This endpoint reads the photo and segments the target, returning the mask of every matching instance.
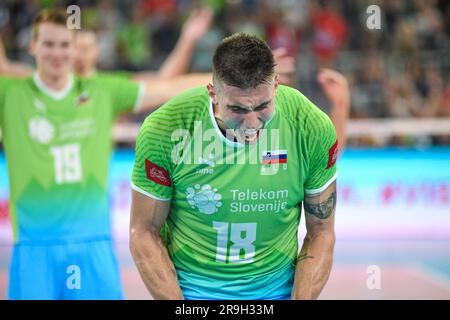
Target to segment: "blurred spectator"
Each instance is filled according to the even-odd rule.
[[[417,12],[414,14],[413,19],[414,27],[415,25],[416,34],[422,48],[433,49],[438,49],[442,44],[444,40],[443,29],[443,25],[442,16],[440,12],[436,9],[436,0],[415,0],[414,2]]]
[[[383,61],[379,54],[375,52],[366,57],[357,73],[352,81],[352,109],[351,116],[358,118],[378,118],[386,116],[386,85],[384,67]]]
[[[449,117],[450,119],[450,83],[449,83],[442,96],[442,99],[441,104],[439,110],[439,116],[444,117]]]
[[[397,117],[436,117],[438,114],[443,93],[442,80],[438,70],[434,64],[430,64],[424,67],[419,62],[416,58],[412,58],[406,63],[405,72],[392,81],[389,91],[389,99],[387,104],[390,116]]]
[[[312,12],[311,22],[313,27],[313,33],[312,47],[320,66],[323,67],[329,67],[338,53],[343,47],[348,35],[348,28],[346,20],[338,11],[333,2],[329,1],[325,1],[325,5],[315,7]]]
[[[385,117],[420,117],[449,116],[449,79],[450,61],[447,56],[450,49],[450,2],[443,0],[394,0],[390,1],[352,0],[335,1],[325,0],[170,0],[166,1],[150,0],[79,0],[75,2],[82,8],[82,24],[97,32],[100,50],[99,65],[102,69],[157,70],[174,46],[187,12],[196,7],[209,4],[215,12],[213,24],[197,44],[189,70],[193,72],[210,71],[212,52],[223,37],[239,31],[247,32],[265,38],[272,48],[285,50],[297,60],[297,72],[289,83],[300,90],[326,112],[330,112],[330,106],[317,81],[316,76],[321,67],[329,67],[341,71],[350,79],[352,90],[352,102],[351,117],[362,118]],[[10,0],[0,2],[0,30],[9,59],[33,64],[27,52],[32,17],[43,6],[66,5],[73,2],[61,0]],[[373,3],[381,8],[381,30],[368,30],[366,23],[368,15],[365,9]]]
[[[146,17],[140,6],[135,6],[132,11],[131,17],[130,21],[122,25],[118,33],[119,43],[119,49],[121,65],[122,69],[138,70],[147,67],[150,60],[151,41],[151,34],[145,20]]]
[[[410,21],[405,19],[400,21],[399,22],[395,29],[393,38],[392,51],[394,55],[401,55],[399,56],[416,54],[419,50],[419,46],[418,39],[416,35],[413,23]]]

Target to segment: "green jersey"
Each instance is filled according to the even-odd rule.
[[[110,237],[109,204],[107,194],[107,180],[110,154],[112,149],[111,130],[116,115],[122,111],[131,110],[137,103],[139,95],[139,86],[128,80],[102,74],[86,79],[71,76],[66,88],[60,92],[54,92],[43,84],[38,75],[24,79],[13,79],[0,77],[0,126],[2,130],[10,181],[10,210],[15,242],[48,242],[105,237]]]
[[[160,201],[171,201],[171,209],[167,220],[169,232],[168,252],[176,268],[181,289],[186,298],[213,299],[241,298],[246,299],[275,299],[289,296],[292,288],[295,267],[294,263],[298,253],[297,232],[300,218],[301,206],[305,193],[318,193],[327,188],[336,178],[336,160],[337,144],[335,129],[329,118],[298,91],[290,87],[280,86],[277,91],[274,116],[259,135],[258,142],[254,144],[241,144],[227,139],[219,129],[214,117],[212,104],[206,88],[196,88],[185,92],[171,100],[147,118],[140,131],[136,146],[136,157],[132,178],[132,189]]]

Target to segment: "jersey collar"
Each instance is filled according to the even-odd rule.
[[[69,93],[73,86],[74,80],[73,74],[71,72],[68,77],[68,81],[66,85],[63,89],[59,90],[55,90],[49,87],[43,82],[38,73],[36,70],[33,74],[33,79],[37,87],[43,92],[49,96],[56,100],[61,100]]]

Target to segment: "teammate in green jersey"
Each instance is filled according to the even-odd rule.
[[[124,78],[100,74],[94,77],[82,78],[72,75],[75,32],[66,28],[67,15],[64,11],[44,10],[34,20],[30,51],[36,59],[37,69],[32,77],[21,79],[0,77],[0,126],[7,162],[10,181],[10,210],[14,239],[10,271],[8,296],[12,299],[117,299],[122,297],[118,268],[112,247],[107,190],[107,177],[110,155],[112,147],[111,136],[112,125],[117,115],[124,111],[150,110],[168,98],[168,92],[176,92],[190,85],[184,81],[168,80],[148,81],[140,85]]]
[[[140,131],[136,145],[136,158],[132,176],[132,201],[130,231],[130,246],[133,257],[145,284],[155,299],[317,299],[326,282],[331,269],[335,239],[334,220],[336,201],[336,160],[338,149],[335,129],[329,118],[297,90],[278,84],[272,52],[263,40],[243,34],[236,34],[223,40],[216,50],[213,59],[213,84],[189,90],[175,97],[147,118]],[[302,248],[298,254],[297,232],[303,204],[307,230]],[[168,225],[169,237],[167,247],[161,241],[160,230],[165,221]]]

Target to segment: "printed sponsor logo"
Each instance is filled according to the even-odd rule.
[[[152,181],[158,184],[165,186],[171,186],[171,181],[169,173],[163,168],[157,165],[146,159],[145,160],[145,166],[147,178]]]
[[[214,172],[215,163],[214,158],[215,157],[213,153],[209,154],[207,158],[200,157],[198,158],[198,162],[207,166],[208,167],[204,167],[197,169],[196,173],[199,174],[213,174]]]
[[[289,192],[287,189],[275,190],[266,190],[262,188],[257,189],[234,189],[230,190],[232,194],[230,206],[230,212],[237,213],[279,213],[288,207],[287,200],[289,196]]]
[[[44,103],[40,100],[39,99],[35,99],[34,101],[34,105],[37,111],[43,113],[47,112],[46,111],[46,107]]]
[[[338,152],[338,142],[336,139],[336,141],[331,147],[328,152],[329,154],[328,163],[326,169],[328,169],[336,163]]]
[[[86,91],[84,91],[78,98],[76,102],[76,107],[78,107],[86,104],[90,99],[89,93]]]
[[[55,131],[54,127],[47,119],[43,117],[38,116],[30,119],[28,127],[30,137],[36,141],[42,144],[47,144],[53,139]]]
[[[218,211],[218,208],[222,206],[222,202],[220,200],[222,199],[222,195],[216,192],[219,190],[213,188],[208,184],[202,186],[197,184],[193,187],[188,187],[186,190],[186,194],[187,200],[193,209],[198,209],[202,213],[209,215],[214,213]]]

